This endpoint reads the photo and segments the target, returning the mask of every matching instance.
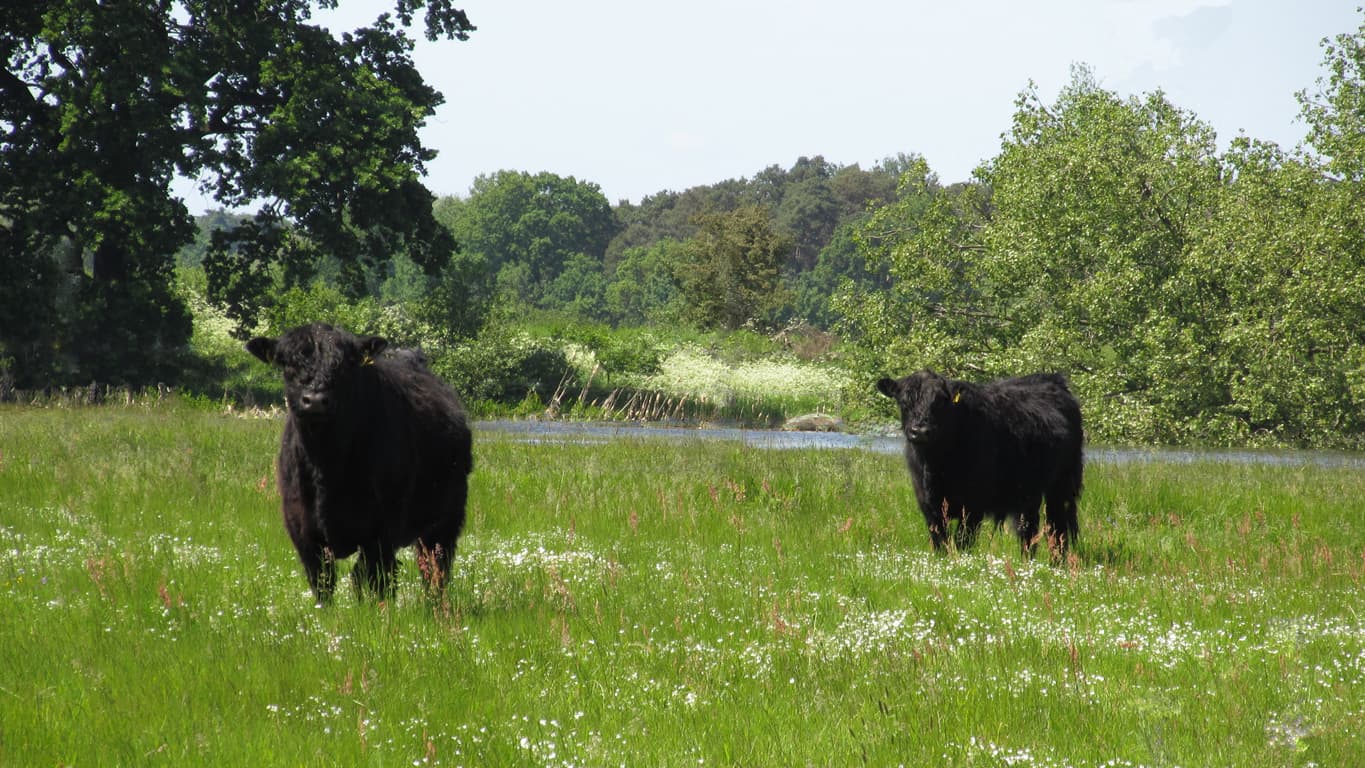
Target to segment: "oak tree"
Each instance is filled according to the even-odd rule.
[[[260,206],[253,220],[219,237],[205,259],[210,293],[248,323],[264,283],[285,263],[289,277],[301,274],[316,253],[337,257],[353,286],[364,269],[399,251],[434,272],[453,250],[453,240],[431,217],[432,198],[419,179],[433,152],[422,145],[417,132],[443,99],[414,68],[407,31],[422,8],[428,38],[464,39],[474,26],[446,0],[394,0],[393,11],[352,32],[336,35],[313,21],[314,10],[335,8],[338,0],[193,0],[107,3],[94,0],[39,0],[9,6],[0,21],[0,136],[0,274],[33,275],[32,282],[5,284],[0,306],[23,307],[55,319],[51,335],[40,338],[26,325],[0,321],[0,359],[7,358],[23,381],[145,378],[165,373],[189,335],[189,316],[170,286],[173,253],[196,234],[189,212],[170,188],[177,175],[197,180],[224,207]]]

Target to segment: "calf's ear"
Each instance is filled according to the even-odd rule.
[[[387,348],[388,342],[385,338],[377,336],[369,336],[360,338],[359,347],[362,354],[363,364],[370,365]]]
[[[262,361],[268,364],[274,364],[276,351],[278,343],[277,339],[264,337],[255,337],[248,341],[245,346],[250,353]]]
[[[895,380],[888,378],[882,378],[877,383],[877,389],[882,394],[893,399],[897,398],[899,386]]]
[[[960,387],[953,385],[948,385],[948,390],[951,396],[952,403],[956,404],[961,402],[963,391]]]
[[[936,377],[937,381],[937,387],[935,391],[935,398],[943,398],[955,404],[960,402],[962,395],[962,389],[958,384],[942,377]]]

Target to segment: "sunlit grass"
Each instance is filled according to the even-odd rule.
[[[0,416],[0,764],[341,765],[987,765],[992,766],[1355,765],[1365,756],[1365,624],[1359,596],[1365,576],[1365,480],[1352,468],[1134,464],[1090,466],[1082,508],[1084,538],[1067,564],[1023,560],[1010,533],[988,534],[969,555],[932,555],[900,459],[858,451],[766,451],[729,443],[625,438],[608,445],[530,443],[508,434],[478,433],[469,523],[444,600],[426,597],[409,552],[390,604],[359,603],[345,590],[331,609],[315,609],[279,520],[271,465],[281,423],[175,408],[9,409]]]

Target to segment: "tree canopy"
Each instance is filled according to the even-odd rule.
[[[1032,87],[1021,95],[1001,152],[978,170],[976,183],[961,188],[908,194],[873,214],[861,236],[870,260],[887,265],[892,281],[888,288],[848,286],[839,301],[848,335],[857,340],[867,367],[889,372],[928,367],[977,379],[1054,369],[1068,373],[1087,408],[1088,429],[1105,440],[1123,442],[1357,446],[1365,428],[1365,193],[1353,158],[1364,146],[1354,90],[1361,81],[1356,35],[1327,46],[1328,78],[1315,98],[1301,97],[1318,155],[1240,138],[1220,155],[1211,127],[1171,104],[1161,92],[1125,99],[1099,86],[1087,68],[1078,68],[1053,103],[1044,103]],[[908,175],[901,182],[929,189]]]
[[[675,266],[675,277],[688,308],[688,314],[700,327],[735,329],[752,320],[760,320],[777,306],[781,298],[779,283],[781,271],[793,249],[792,239],[774,229],[769,211],[761,206],[744,206],[729,212],[708,214],[698,218],[699,233],[684,246],[682,261]]]
[[[92,0],[41,0],[9,7],[0,22],[0,45],[7,63],[0,76],[0,275],[11,277],[0,290],[0,326],[0,357],[19,379],[123,380],[163,375],[189,334],[188,313],[168,286],[174,252],[194,238],[193,220],[170,186],[176,175],[196,179],[224,206],[261,205],[254,219],[219,235],[205,258],[210,292],[248,323],[270,280],[298,280],[319,253],[339,258],[348,285],[358,291],[365,268],[400,252],[433,273],[449,258],[454,240],[431,216],[432,197],[418,179],[432,154],[416,133],[443,99],[415,70],[406,29],[424,7],[426,36],[462,39],[475,27],[446,0],[400,0],[370,25],[338,36],[311,21],[315,7],[335,8],[337,1],[274,0],[246,3],[213,0],[107,3]]]
[[[578,301],[590,308],[600,305],[603,254],[617,227],[610,204],[595,184],[553,174],[503,171],[476,178],[468,198],[451,202],[448,220],[463,249],[482,256],[497,279],[501,291],[507,299],[531,306],[571,304]],[[583,290],[595,291],[596,296],[582,296]]]

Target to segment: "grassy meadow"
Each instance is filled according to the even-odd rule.
[[[272,464],[282,422],[181,406],[0,409],[0,765],[706,766],[900,765],[1009,766],[1342,766],[1365,764],[1365,474],[1358,468],[1140,463],[1090,465],[1081,510],[1084,539],[1067,563],[1023,560],[1008,534],[988,535],[967,555],[932,555],[900,458],[853,450],[764,450],[728,443],[630,438],[599,445],[534,442],[507,433],[477,432],[470,518],[445,598],[428,596],[406,552],[396,600],[358,602],[347,589],[329,609],[315,608],[279,519]]]

